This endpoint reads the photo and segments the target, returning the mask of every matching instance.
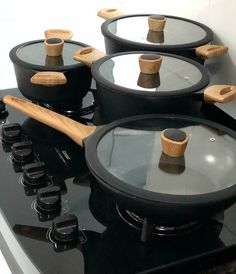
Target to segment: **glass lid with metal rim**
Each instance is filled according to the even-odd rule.
[[[10,51],[10,57],[13,63],[17,63],[21,64],[24,63],[30,65],[30,66],[51,67],[78,66],[79,62],[74,60],[73,57],[74,52],[77,51],[86,45],[85,44],[70,40],[64,40],[64,44],[62,54],[58,56],[51,56],[47,55],[47,53],[45,49],[44,40],[37,40],[33,41],[27,42],[17,46]]]
[[[130,121],[112,128],[100,137],[97,146],[97,160],[104,171],[103,175],[101,179],[116,188],[118,187],[116,180],[120,181],[124,189],[121,190],[132,187],[141,190],[162,194],[179,195],[197,195],[215,192],[228,188],[234,185],[236,181],[236,135],[234,131],[217,124],[192,117],[178,116],[167,117],[159,115],[158,117]]]
[[[131,41],[134,43],[140,43],[150,45],[160,45],[162,46],[183,48],[194,47],[210,42],[213,38],[213,34],[212,30],[203,24],[195,21],[179,17],[164,15],[165,21],[164,31],[155,31],[151,30],[148,21],[149,16],[153,16],[150,14],[136,14],[134,15],[123,16],[106,21],[108,22],[103,23],[102,30],[104,34],[111,35],[124,40]]]
[[[180,56],[162,53],[144,52],[128,52],[126,53],[120,53],[105,57],[93,64],[92,70],[95,80],[99,80],[113,87],[115,86],[122,89],[127,89],[125,92],[149,94],[153,96],[164,95],[179,95],[200,90],[208,84],[210,79],[206,68],[200,64],[192,60]],[[157,59],[161,57],[161,64],[158,72],[150,73],[143,72],[139,63],[140,58],[145,58],[148,56],[152,59],[155,55]],[[146,60],[147,62],[151,61],[152,66],[153,60]]]

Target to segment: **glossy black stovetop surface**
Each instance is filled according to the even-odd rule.
[[[150,237],[145,243],[140,241],[140,232],[123,222],[116,209],[115,201],[102,190],[90,174],[86,165],[83,149],[63,135],[23,115],[9,107],[6,107],[9,113],[8,117],[0,119],[2,125],[10,123],[19,123],[22,127],[23,135],[22,139],[32,141],[34,154],[33,162],[45,162],[47,177],[47,186],[56,185],[60,187],[61,195],[61,212],[54,215],[39,213],[36,209],[36,200],[38,188],[26,187],[23,183],[23,173],[20,165],[15,165],[12,161],[12,153],[9,145],[1,144],[0,161],[0,206],[16,238],[34,265],[43,273],[100,273],[153,273],[171,273],[175,271],[183,273],[200,273],[202,269],[211,267],[217,262],[221,264],[233,259],[236,251],[236,205],[225,211],[219,219],[211,220],[206,224],[190,232],[176,236],[162,237],[155,235]],[[76,241],[69,244],[54,243],[50,236],[52,224],[55,215],[72,214],[77,217],[80,231]],[[199,102],[199,116],[208,116],[212,119],[219,119],[234,129],[234,120],[224,115],[213,106],[208,108],[208,112],[205,112],[204,108]],[[1,96],[8,94],[22,97],[17,89],[2,91]],[[94,121],[99,122],[89,114],[83,121]],[[92,97],[85,97],[85,104],[89,103]]]

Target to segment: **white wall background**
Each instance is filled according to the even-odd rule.
[[[1,45],[0,49],[0,89],[16,87],[15,75],[12,64],[9,58],[9,52],[11,48],[23,42],[44,38],[43,34],[45,29],[54,28],[64,28],[72,30],[74,34],[73,40],[81,41],[105,51],[103,37],[99,29],[104,19],[95,16],[98,10],[105,7],[115,7],[121,9],[125,14],[140,13],[154,13],[175,15],[184,17],[199,21],[208,25],[215,33],[215,40],[226,45],[230,48],[228,55],[213,61],[220,64],[216,66],[211,66],[211,60],[207,63],[209,70],[214,70],[214,75],[212,82],[226,82],[234,83],[236,72],[235,66],[236,62],[236,37],[235,33],[236,19],[236,0],[153,0],[138,1],[130,0],[102,0],[96,1],[88,0],[84,1],[68,0],[64,1],[54,0],[43,0],[39,1],[25,0],[18,1],[10,0],[2,0],[0,6]]]

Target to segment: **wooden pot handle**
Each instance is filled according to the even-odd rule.
[[[55,129],[65,134],[78,144],[83,147],[83,139],[91,135],[95,131],[96,127],[94,126],[89,126],[82,124],[60,114],[54,112],[38,105],[31,103],[31,102],[7,95],[3,99],[4,103],[9,105],[38,121]]]
[[[161,140],[163,152],[167,155],[171,157],[181,157],[183,156],[187,146],[188,142],[189,139],[187,135],[184,131],[177,129],[165,129],[161,134]]]
[[[227,53],[228,51],[228,47],[221,45],[212,45],[208,44],[196,48],[195,51],[196,56],[200,57],[205,59],[213,57],[221,56]]]
[[[63,85],[67,83],[67,80],[65,76],[62,72],[45,71],[43,72],[39,72],[32,76],[30,80],[31,83],[36,85],[51,86]]]
[[[148,74],[155,74],[159,72],[162,62],[163,57],[157,54],[141,54],[139,58],[139,65],[141,73]]]
[[[70,40],[72,38],[73,34],[73,32],[69,30],[65,29],[47,29],[49,30],[45,30],[44,34],[46,39],[51,38],[59,38],[65,40]]]
[[[75,53],[73,57],[74,59],[83,63],[89,67],[91,67],[92,63],[100,59],[105,56],[105,55],[106,54],[101,51],[92,47],[84,47]]]
[[[204,101],[208,103],[216,103],[214,102],[222,103],[226,103],[232,101],[236,98],[236,86],[232,85],[214,85],[209,87],[204,90]]]
[[[97,12],[97,16],[98,16],[106,20],[112,18],[119,16],[122,16],[123,14],[124,13],[119,10],[115,8],[105,8],[103,9],[102,9]]]

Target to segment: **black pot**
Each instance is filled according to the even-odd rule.
[[[95,97],[101,115],[101,119],[106,123],[122,118],[130,116],[151,113],[178,113],[182,111],[189,114],[189,109],[198,108],[196,104],[200,100],[204,101],[202,94],[198,96],[193,96],[193,93],[200,91],[209,84],[210,78],[206,67],[191,59],[182,56],[165,53],[161,53],[145,51],[136,51],[112,54],[101,58],[97,57],[96,50],[92,48],[85,48],[74,54],[74,58],[86,64],[90,62],[92,74],[96,82],[97,91]],[[162,62],[159,68],[159,72],[153,70],[151,74],[141,68],[139,64],[140,58],[145,61],[146,69],[153,65],[154,61],[158,62],[162,57]],[[236,96],[236,91],[234,90],[234,95],[231,99]],[[220,94],[220,89],[215,94]]]
[[[98,15],[104,18],[110,18],[101,25],[101,30],[105,40],[105,44],[106,52],[109,54],[126,51],[143,50],[167,52],[181,55],[187,57],[191,58],[203,64],[206,57],[207,58],[222,55],[227,52],[227,47],[215,45],[208,45],[213,39],[213,32],[210,28],[203,24],[195,21],[180,17],[165,15],[141,14],[125,15],[119,16],[112,10],[110,11],[105,9],[98,12]],[[153,22],[158,24],[160,21],[163,28],[153,27]],[[165,24],[163,25],[163,20],[165,20]],[[116,16],[113,18],[113,14]]]
[[[217,123],[196,117],[176,115],[144,115],[126,118],[98,128],[81,124],[69,118],[44,108],[23,100],[9,96],[5,96],[3,101],[26,114],[64,133],[81,146],[85,146],[85,154],[88,167],[101,186],[114,197],[117,203],[121,208],[126,209],[143,218],[147,218],[149,222],[167,226],[180,225],[195,222],[203,222],[228,208],[236,202],[235,168],[236,150],[235,142],[236,134],[233,130]],[[166,166],[184,165],[184,169],[179,172],[173,172],[173,168],[160,168],[160,161],[163,161],[162,153],[168,153],[164,160]],[[168,157],[183,157],[184,153],[184,160],[176,161],[168,160]],[[166,142],[163,144],[163,134],[170,144],[168,152],[166,148]],[[176,129],[177,134],[170,131],[166,135],[166,129]]]
[[[77,62],[73,59],[73,53],[78,50],[88,45],[79,42],[68,40],[64,40],[64,45],[62,53],[57,56],[49,56],[45,49],[44,42],[47,40],[36,40],[20,44],[10,51],[10,58],[14,65],[15,73],[18,87],[21,93],[27,98],[35,102],[56,105],[80,104],[90,87],[92,78],[90,70],[84,64]]]

